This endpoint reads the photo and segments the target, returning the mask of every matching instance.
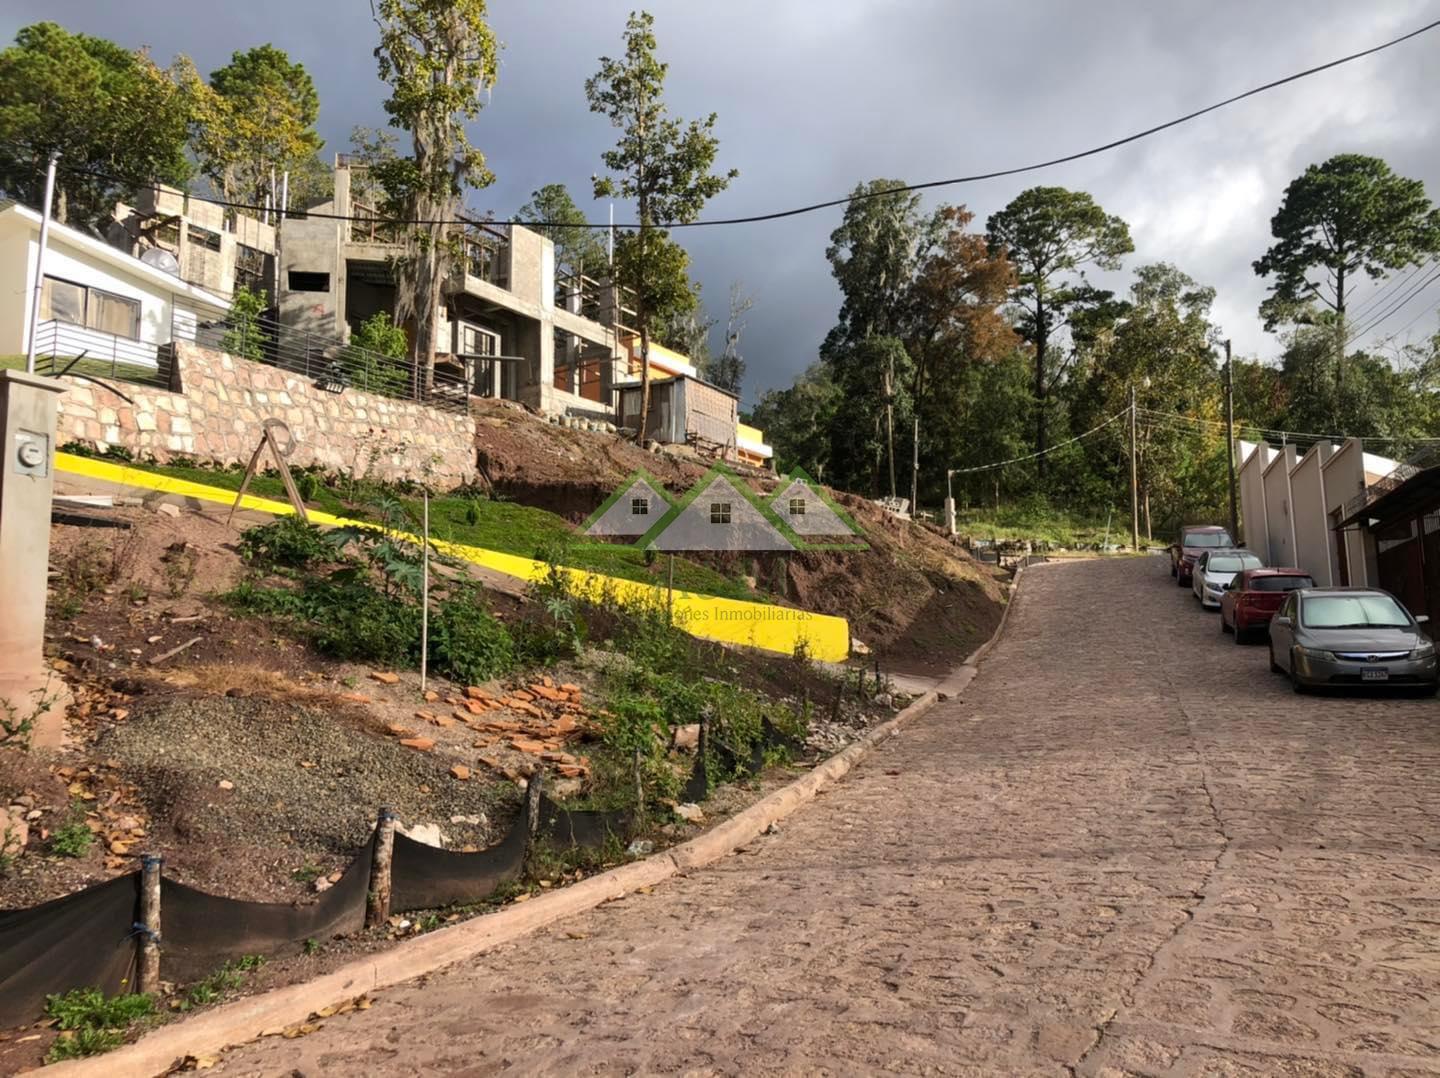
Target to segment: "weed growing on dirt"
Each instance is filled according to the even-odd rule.
[[[306,938],[302,945],[303,953],[307,956],[313,956],[319,954],[323,949],[323,944],[313,938]]]
[[[70,821],[55,831],[50,840],[50,851],[56,855],[77,858],[84,857],[90,850],[94,841],[94,835],[84,821],[83,810],[72,806]]]
[[[465,684],[478,684],[510,672],[516,665],[515,646],[510,634],[485,606],[482,593],[477,589],[463,588],[439,604],[430,626],[430,661],[435,669]]]
[[[127,1030],[135,1023],[156,1013],[154,1002],[150,995],[130,994],[107,997],[97,988],[78,988],[65,993],[47,995],[46,1014],[55,1021],[61,1033],[44,1058],[47,1063],[99,1054],[114,1049],[123,1043]]]
[[[247,529],[240,538],[239,551],[244,559],[262,566],[302,569],[316,562],[331,560],[336,556],[336,549],[319,527],[292,515],[280,517],[270,523]]]
[[[238,959],[226,962],[219,970],[202,980],[190,986],[183,997],[171,1004],[177,1011],[187,1011],[195,1007],[215,1003],[244,984],[248,976],[261,968],[266,961],[263,955],[245,955]]]

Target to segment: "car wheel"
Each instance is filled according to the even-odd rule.
[[[1172,562],[1170,568],[1170,572],[1172,577],[1178,577],[1178,571],[1176,565]]]
[[[1416,691],[1415,695],[1421,698],[1430,698],[1435,696],[1440,689],[1440,683],[1422,686]]]
[[[1185,587],[1190,583],[1182,578],[1177,569],[1175,575],[1177,587]]]
[[[1272,673],[1284,673],[1283,669],[1276,662],[1272,643],[1269,649],[1269,668]]]
[[[1235,645],[1243,645],[1249,641],[1249,632],[1237,622],[1232,629]]]
[[[1298,675],[1298,668],[1292,653],[1290,671],[1290,675],[1293,691],[1298,695],[1304,695],[1309,691],[1308,686],[1305,685]]]

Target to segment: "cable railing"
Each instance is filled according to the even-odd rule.
[[[312,381],[316,387],[337,394],[355,390],[418,403],[446,411],[467,412],[470,386],[463,368],[441,361],[430,371],[408,359],[392,357],[339,339],[283,325],[267,317],[207,324],[196,328],[193,339],[197,345],[285,370]]]
[[[57,320],[51,319],[40,322],[36,328],[37,371],[52,376],[67,374],[92,379],[108,379],[169,388],[170,378],[171,350],[166,346]]]

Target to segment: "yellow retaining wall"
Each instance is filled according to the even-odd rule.
[[[674,591],[672,611],[676,623],[698,638],[748,646],[791,656],[802,644],[811,658],[838,663],[848,658],[850,638],[848,622],[843,618],[774,605],[736,600],[685,591]],[[227,506],[234,503],[235,492],[124,466],[108,461],[56,453],[56,467],[60,471],[127,486],[149,489]],[[664,604],[666,595],[664,587],[566,567],[573,588],[582,593],[593,596],[608,592],[625,605]],[[459,543],[435,541],[436,548],[475,564],[530,582],[542,579],[550,568],[545,562]],[[273,515],[291,514],[294,509],[286,503],[246,494],[241,507]],[[312,510],[307,515],[316,525],[374,527],[367,523]]]

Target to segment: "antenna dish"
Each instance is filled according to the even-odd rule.
[[[151,247],[143,251],[140,256],[140,260],[146,264],[169,274],[179,276],[180,266],[174,254],[167,250],[157,247]]]

